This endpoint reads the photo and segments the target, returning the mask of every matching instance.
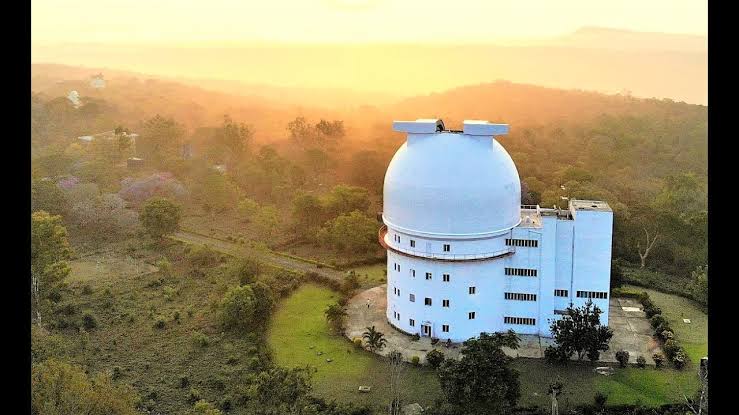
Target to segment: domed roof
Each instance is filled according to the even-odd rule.
[[[384,196],[383,219],[388,226],[399,231],[424,236],[455,237],[479,237],[493,234],[510,229],[520,223],[520,180],[515,164],[505,149],[489,134],[480,136],[479,125],[469,127],[465,121],[465,129],[468,133],[442,131],[436,133],[417,128],[408,135],[408,139],[398,150],[389,164],[384,181]]]

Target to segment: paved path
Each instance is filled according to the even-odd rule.
[[[388,323],[385,313],[387,302],[385,284],[361,292],[348,301],[345,335],[348,339],[361,338],[366,327],[374,325],[377,330],[385,334],[387,345],[379,354],[385,355],[394,350],[401,352],[406,360],[410,360],[413,356],[418,356],[421,362],[424,362],[426,353],[435,348],[444,353],[446,357],[459,358],[461,345],[454,345],[450,348],[443,345],[441,341],[433,346],[429,337],[422,337],[417,341],[412,341],[410,336],[398,331]],[[616,298],[610,300],[609,325],[614,331],[609,350],[601,353],[600,362],[616,363],[615,352],[622,349],[630,353],[630,363],[635,363],[638,356],[644,356],[649,364],[653,364],[652,355],[660,350],[659,345],[652,337],[651,326],[642,311],[624,311],[621,307],[641,307],[635,300]],[[544,349],[554,340],[534,335],[519,335],[520,342],[519,348],[515,350],[504,348],[505,353],[512,357],[544,358]],[[371,306],[367,307],[368,298]]]
[[[298,272],[306,272],[311,271],[335,280],[343,281],[346,273],[328,268],[318,268],[315,264],[297,259],[282,256],[266,250],[262,250],[231,242],[186,231],[180,231],[169,237],[172,239],[193,245],[207,245],[211,248],[219,252],[236,257],[253,257],[267,264],[286,269]]]

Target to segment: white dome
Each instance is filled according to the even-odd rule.
[[[422,134],[409,134],[408,139],[397,151],[390,163],[385,176],[383,218],[386,225],[401,232],[423,236],[456,237],[460,238],[490,236],[517,226],[520,221],[520,180],[515,164],[505,149],[490,136],[445,132]]]

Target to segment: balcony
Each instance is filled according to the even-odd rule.
[[[515,253],[515,247],[508,247],[498,251],[470,254],[436,253],[398,247],[390,245],[386,239],[387,233],[387,226],[383,225],[378,232],[378,241],[383,248],[404,255],[442,261],[466,261],[487,260],[501,258]]]

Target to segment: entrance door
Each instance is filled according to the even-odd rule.
[[[431,336],[431,326],[429,325],[422,325],[422,335],[425,336]]]

